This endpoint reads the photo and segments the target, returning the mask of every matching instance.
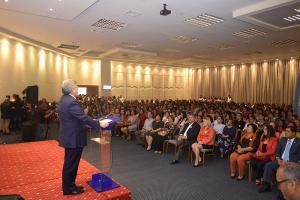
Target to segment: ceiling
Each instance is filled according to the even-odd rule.
[[[300,51],[300,5],[299,0],[269,0],[265,1],[257,0],[165,0],[51,0],[44,1],[35,0],[0,0],[0,32],[14,33],[25,38],[56,48],[62,44],[74,46],[74,49],[59,49],[76,56],[158,65],[191,66],[196,67],[233,64],[278,58],[299,57]],[[159,13],[164,3],[168,4],[167,8],[173,12],[167,16],[161,16]]]

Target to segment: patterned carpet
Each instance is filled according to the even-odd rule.
[[[132,192],[132,199],[137,200],[242,200],[267,200],[276,199],[276,191],[261,194],[257,192],[258,187],[253,183],[249,183],[247,178],[243,181],[239,182],[230,178],[229,167],[229,162],[227,158],[222,159],[220,158],[208,157],[205,167],[194,168],[191,164],[187,162],[187,152],[184,156],[180,164],[174,166],[169,164],[172,159],[174,149],[170,149],[168,155],[164,156],[155,154],[152,151],[148,152],[134,141],[125,141],[120,138],[113,137],[113,161],[112,176],[119,181]],[[98,142],[90,141],[84,152],[84,159],[98,167],[99,165],[99,152],[97,155],[98,148]],[[92,138],[98,135],[93,133]]]
[[[113,166],[111,174],[113,178],[117,180],[132,192],[132,199],[137,200],[242,200],[269,200],[276,199],[276,191],[269,192],[262,194],[257,192],[258,187],[253,183],[249,183],[247,178],[243,181],[239,182],[230,178],[229,169],[229,162],[227,158],[222,159],[214,157],[207,158],[205,167],[194,168],[186,160],[187,154],[184,155],[180,164],[173,166],[168,163],[172,160],[173,153],[173,149],[170,149],[168,155],[164,156],[155,154],[152,152],[148,152],[140,146],[136,144],[136,141],[125,141],[119,138],[113,137]],[[88,162],[97,167],[99,166],[99,143],[89,140],[88,146],[84,149],[83,158]],[[53,126],[49,137],[52,139],[57,139],[57,129]],[[89,133],[88,137],[92,138],[99,137],[98,133]],[[5,141],[10,143],[13,142],[13,138],[4,138]]]
[[[122,186],[113,190],[101,193],[97,193],[85,183],[90,179],[92,174],[99,173],[99,170],[84,160],[82,159],[80,163],[77,180],[77,184],[82,184],[88,190],[84,193],[77,196],[63,196],[61,189],[61,171],[63,163],[64,153],[63,148],[58,147],[57,141],[49,140],[50,141],[35,142],[14,144],[0,145],[0,164],[1,162],[0,171],[0,195],[11,194],[20,194],[26,199],[38,200],[50,199],[48,200],[61,199],[109,199],[130,200],[130,191]]]

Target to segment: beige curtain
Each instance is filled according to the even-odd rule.
[[[196,89],[195,96],[198,97],[202,96],[207,97],[215,96],[216,97],[226,97],[230,94],[235,102],[260,103],[291,104],[292,104],[295,90],[297,75],[300,71],[300,59],[293,59],[289,60],[280,60],[265,62],[241,65],[197,69],[194,79]]]

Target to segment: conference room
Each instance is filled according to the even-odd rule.
[[[275,199],[296,200],[300,198],[300,32],[300,2],[296,0],[148,0],[0,0],[0,166],[0,200],[8,199],[57,200],[65,199],[154,200],[229,200]]]

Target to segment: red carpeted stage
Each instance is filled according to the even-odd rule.
[[[61,186],[61,176],[64,154],[64,149],[59,147],[57,141],[44,141],[42,142],[35,142],[4,145],[0,145],[0,195],[11,194],[19,194],[27,200],[34,199],[32,200],[40,199],[38,200],[51,199],[51,200],[58,199],[98,199],[102,200],[107,199],[112,200],[116,199],[121,200],[127,200],[131,199],[131,194],[129,190],[122,186],[113,190],[100,193],[95,192],[92,188],[87,185],[86,181],[90,179],[93,173],[99,173],[99,170],[81,158],[81,160],[78,172],[77,180],[76,184],[81,184],[87,189],[83,194],[72,196],[63,196]]]

